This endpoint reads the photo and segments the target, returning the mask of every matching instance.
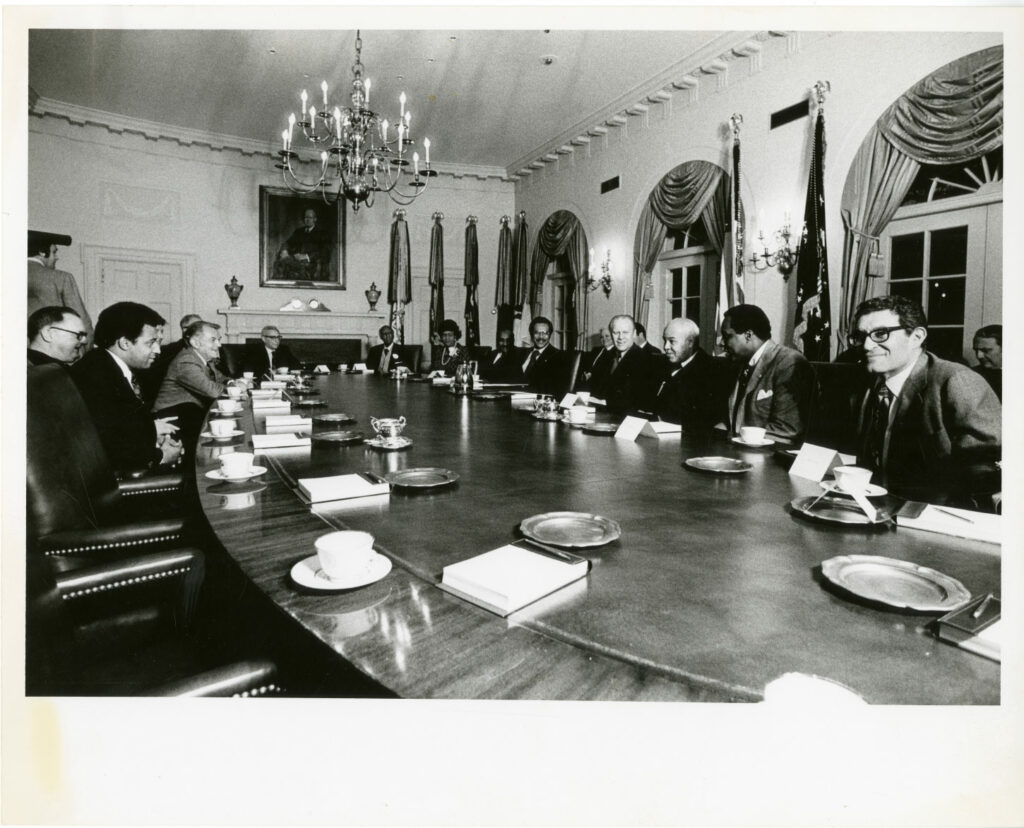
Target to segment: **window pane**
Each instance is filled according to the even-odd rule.
[[[701,284],[701,268],[698,264],[686,268],[687,281],[686,290],[686,296],[699,296]]]
[[[935,328],[929,327],[929,334],[926,341],[927,349],[941,358],[959,362],[963,362],[963,328],[959,327],[943,328]]]
[[[924,233],[919,233],[892,237],[891,280],[922,278],[923,272]]]
[[[893,282],[889,284],[890,294],[906,297],[920,303],[922,300],[922,281],[905,281],[901,282]]]
[[[966,274],[966,269],[968,228],[963,226],[934,231],[931,236],[930,276]]]
[[[688,299],[686,302],[686,317],[695,321],[699,321],[699,308],[700,304],[699,299]]]
[[[671,284],[670,297],[679,297],[683,295],[683,272],[681,268],[671,269]]]
[[[674,299],[670,301],[671,318],[677,318],[682,316],[683,301],[680,299]]]
[[[963,324],[964,318],[966,277],[929,280],[929,289],[927,309],[927,314],[930,324]]]

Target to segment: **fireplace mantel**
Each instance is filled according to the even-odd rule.
[[[293,311],[253,310],[238,308],[226,308],[217,310],[217,314],[224,317],[224,341],[231,343],[242,343],[248,337],[257,337],[264,326],[275,325],[285,338],[360,338],[368,343],[376,337],[379,329],[387,320],[386,312],[382,311],[356,313],[317,311]]]

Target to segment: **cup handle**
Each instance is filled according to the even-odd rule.
[[[379,432],[379,422],[377,418],[371,417],[370,419],[371,425],[374,430]]]
[[[400,416],[399,419],[399,425],[400,427],[404,427],[406,423],[406,419],[404,416]]]

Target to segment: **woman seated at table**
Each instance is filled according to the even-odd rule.
[[[454,376],[456,367],[468,361],[468,353],[458,340],[461,336],[461,331],[455,320],[445,319],[440,328],[440,333],[442,344],[438,367],[443,370],[446,376]]]

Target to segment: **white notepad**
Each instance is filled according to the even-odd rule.
[[[585,576],[591,563],[583,558],[577,563],[563,562],[517,545],[507,545],[444,568],[440,588],[497,614],[503,617]]]
[[[255,450],[289,447],[309,446],[312,438],[295,433],[280,433],[278,434],[253,434],[251,439]]]
[[[912,528],[1001,545],[1001,515],[977,512],[969,510],[943,506],[939,507],[928,505],[918,518],[908,518],[897,515],[896,520],[899,527]]]
[[[391,490],[389,485],[386,481],[378,482],[371,482],[358,473],[345,474],[318,478],[304,478],[297,481],[299,490],[310,502],[314,503],[363,497],[387,493]]]

